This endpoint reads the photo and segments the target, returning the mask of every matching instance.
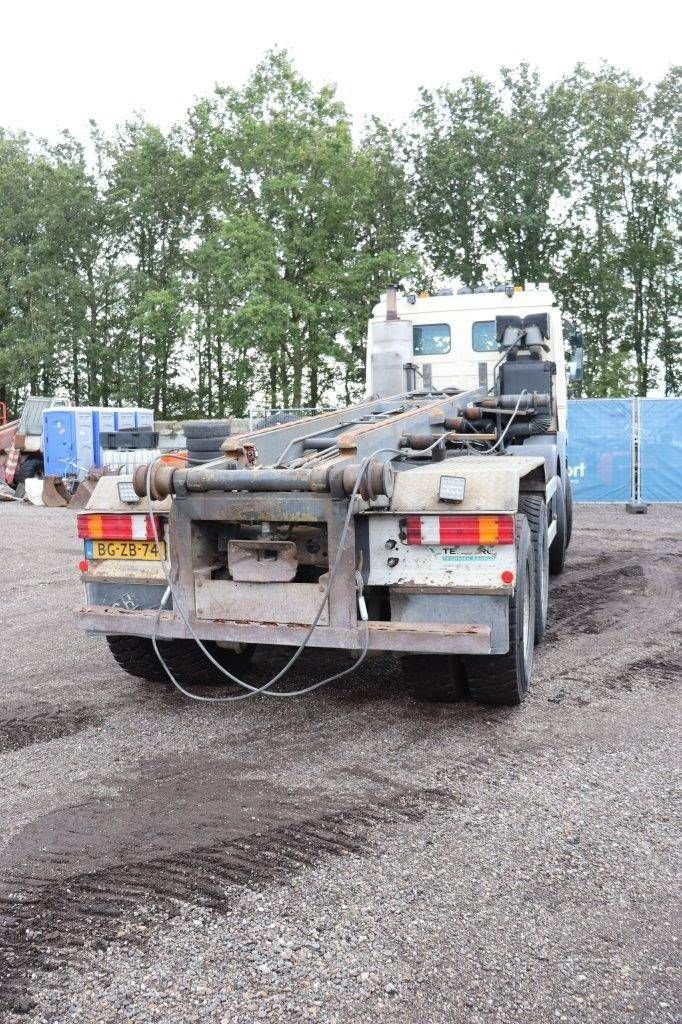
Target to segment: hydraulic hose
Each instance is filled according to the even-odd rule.
[[[268,681],[260,686],[254,686],[231,673],[214,658],[196,633],[175,592],[165,563],[160,561],[167,585],[155,618],[151,639],[153,648],[162,666],[175,688],[187,698],[199,702],[232,703],[259,694],[275,698],[287,698],[307,694],[324,685],[344,677],[357,669],[365,659],[369,648],[369,627],[362,597],[363,583],[360,572],[356,572],[355,581],[359,607],[364,628],[363,646],[360,654],[352,666],[299,690],[291,691],[272,691],[271,687],[284,677],[306,648],[322,614],[338,570],[354,510],[354,505],[371,462],[378,454],[390,454],[403,457],[405,453],[398,449],[386,447],[378,449],[365,457],[359,468],[353,489],[348,499],[348,508],[340,536],[337,551],[321,601],[315,616],[303,640],[285,666]],[[224,696],[211,697],[194,694],[184,688],[177,680],[168,666],[158,648],[157,636],[161,615],[168,602],[173,595],[173,609],[178,612],[191,636],[199,648],[224,677],[244,689],[246,693]],[[160,542],[156,519],[152,510],[151,483],[152,470],[158,459],[147,467],[146,483],[147,513],[157,548]],[[440,437],[430,448],[434,448],[442,442]]]
[[[525,422],[519,422],[511,425],[508,434],[511,437],[526,437],[539,434],[544,434],[549,430],[551,422],[551,418],[547,416],[541,416]]]
[[[505,428],[498,439],[492,447],[487,450],[484,454],[489,454],[495,451],[505,438],[506,437],[515,418],[524,395],[528,393],[524,388],[519,395],[513,412]]]

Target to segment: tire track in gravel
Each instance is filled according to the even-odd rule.
[[[575,634],[596,634],[609,626],[622,612],[622,605],[631,605],[635,602],[652,598],[654,607],[660,607],[663,614],[673,618],[681,603],[682,583],[682,555],[672,556],[680,562],[680,568],[670,561],[670,554],[649,557],[645,563],[635,558],[616,559],[603,555],[597,558],[588,570],[572,571],[551,586],[549,608],[549,629],[545,635],[545,641],[556,642],[560,637],[554,626],[560,626],[562,633],[568,630]],[[648,611],[649,617],[654,609],[650,605]],[[612,616],[604,615],[612,608]]]
[[[236,887],[257,890],[314,864],[321,858],[371,852],[375,828],[407,821],[419,821],[431,810],[461,804],[463,799],[455,792],[429,787],[410,790],[400,786],[391,794],[360,807],[347,807],[315,813],[284,825],[267,824],[258,831],[227,839],[220,839],[163,856],[143,858],[54,880],[8,872],[0,880],[0,1010],[29,1009],[28,977],[37,971],[44,972],[60,967],[73,950],[87,943],[102,949],[115,940],[143,941],[143,927],[131,934],[120,931],[120,918],[142,904],[147,911],[161,905],[171,916],[178,903],[192,902],[200,908],[220,909],[228,906]],[[54,858],[50,868],[70,868],[67,859]]]
[[[101,716],[85,705],[61,709],[45,703],[12,707],[10,716],[0,718],[0,752],[16,751],[28,746],[74,735],[91,726],[100,726],[104,720]]]
[[[652,555],[644,560],[629,555],[624,558],[603,553],[569,567],[565,575],[553,584],[550,591],[549,629],[545,636],[550,649],[567,634],[595,637],[595,647],[583,661],[551,674],[552,682],[561,684],[547,699],[550,703],[586,706],[596,699],[605,705],[620,691],[650,687],[656,689],[668,687],[678,678],[682,657],[678,632],[675,627],[679,615],[682,593],[682,554],[670,552],[663,555]],[[610,645],[604,650],[599,649],[597,637],[624,621],[624,616],[633,623],[633,629],[624,640],[622,661]],[[655,615],[657,631],[653,637],[646,627]],[[636,657],[627,658],[627,650],[636,642]],[[577,684],[577,692],[565,684]],[[645,626],[643,635],[637,626]]]
[[[569,627],[573,633],[589,633],[596,632],[600,624],[600,617],[609,606],[627,596],[624,591],[629,586],[644,593],[645,574],[642,565],[634,560],[629,560],[616,568],[581,574],[562,584],[551,588],[549,610],[551,623],[560,623],[562,628]],[[579,587],[579,601],[577,597],[576,587]]]
[[[103,949],[114,940],[144,941],[144,926],[138,922],[131,933],[124,931],[139,906],[145,915],[162,907],[171,917],[184,902],[208,909],[228,908],[237,888],[263,889],[327,858],[372,853],[376,830],[402,822],[419,822],[431,811],[452,809],[466,804],[466,779],[471,771],[490,770],[489,756],[479,753],[443,765],[443,786],[417,765],[410,768],[410,784],[401,784],[392,773],[356,764],[339,766],[341,774],[364,783],[360,792],[328,794],[273,787],[268,777],[255,780],[241,779],[235,793],[226,792],[225,783],[240,765],[222,762],[222,772],[207,786],[204,770],[180,771],[174,778],[166,761],[146,769],[140,792],[103,798],[45,816],[41,828],[27,827],[4,852],[0,884],[0,1010],[30,1006],[28,978],[59,968],[84,944]],[[517,750],[496,753],[493,779],[502,764],[517,764]],[[181,820],[169,820],[165,811],[173,789],[182,811]],[[165,808],[162,816],[150,821],[145,796]],[[121,807],[129,802],[140,808],[136,819],[121,817]],[[124,833],[127,843],[116,847],[115,837]],[[146,833],[136,828],[144,821]]]
[[[280,781],[280,765],[273,744],[278,729],[289,738],[291,723],[254,718],[253,730],[238,734],[242,746],[247,737],[260,744],[258,755],[269,744],[262,765],[250,751],[251,762],[222,763],[215,785],[206,789],[207,758],[226,751],[224,735],[185,757],[195,757],[194,768],[154,763],[142,750],[133,720],[127,749],[142,769],[138,789],[124,790],[120,778],[93,779],[92,795],[76,807],[61,807],[33,821],[10,840],[8,858],[0,854],[0,979],[0,1007],[19,1006],[29,986],[50,984],[30,975],[62,967],[83,945],[107,945],[113,941],[144,942],[144,917],[158,908],[172,916],[181,902],[219,909],[229,906],[239,888],[260,889],[329,858],[371,854],[379,831],[395,823],[419,820],[436,808],[455,809],[466,802],[467,776],[494,785],[500,768],[535,765],[535,736],[525,732],[523,742],[489,733],[485,755],[472,757],[447,749],[447,790],[435,789],[422,769],[424,755],[443,757],[438,742],[446,716],[410,705],[403,716],[413,722],[412,730],[400,719],[406,761],[401,772],[408,784],[399,786],[400,775],[374,770],[381,760],[373,733],[365,769],[365,753],[344,764],[335,754],[334,772],[367,777],[351,791],[315,795],[286,788]],[[670,556],[651,556],[643,543],[636,552],[593,556],[582,548],[583,563],[568,564],[565,576],[551,586],[552,621],[580,635],[580,618],[594,610],[598,633],[611,610],[622,616],[625,600],[636,606],[636,615],[654,614],[657,630],[674,609],[665,605],[652,565],[664,563]],[[642,643],[628,668],[642,681],[675,679],[673,651],[661,652],[661,633],[657,652]],[[340,707],[361,705],[381,728],[387,717],[373,677],[364,686],[334,690],[330,696]],[[142,687],[125,695],[122,709],[156,702],[175,711],[179,729],[189,712],[173,694]],[[318,751],[326,751],[332,741],[317,728],[307,733],[303,758],[318,764]],[[463,704],[462,723],[472,726],[492,713]],[[414,747],[426,721],[437,745]],[[595,639],[595,662],[613,660],[613,650],[603,655]],[[659,676],[651,664],[660,654],[667,665]],[[635,596],[622,593],[634,569]],[[495,726],[519,712],[496,712]],[[564,649],[558,643],[548,649],[559,663]],[[228,793],[235,807],[220,801],[222,790]],[[646,596],[653,585],[656,608]],[[188,733],[178,731],[179,743],[187,742]],[[548,742],[539,730],[537,748]],[[357,730],[359,721],[347,718],[347,725]],[[234,735],[226,741],[236,748]],[[338,730],[332,740],[338,749]]]

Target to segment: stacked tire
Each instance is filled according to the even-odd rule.
[[[230,435],[230,421],[226,419],[219,420],[197,420],[189,421],[184,424],[184,431],[187,443],[188,461],[189,466],[204,464],[224,456],[221,447],[226,438]]]

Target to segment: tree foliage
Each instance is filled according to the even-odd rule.
[[[415,116],[410,150],[418,234],[433,267],[472,286],[486,279],[509,277],[515,282],[548,280],[587,337],[586,395],[644,394],[661,383],[668,394],[680,394],[679,274],[680,92],[681,69],[675,68],[652,89],[628,73],[606,66],[595,74],[580,66],[563,80],[542,88],[537,75],[523,67],[502,71],[499,85],[469,77],[456,89],[445,87],[434,93],[424,92]]]
[[[64,391],[77,403],[152,405],[161,416],[243,414],[255,396],[272,405],[315,405],[334,396],[352,400],[363,386],[365,325],[373,303],[390,279],[416,286],[428,280],[456,279],[469,286],[500,280],[548,280],[587,336],[585,394],[643,394],[657,386],[669,394],[682,394],[682,341],[679,328],[680,68],[673,68],[656,86],[648,86],[625,71],[605,66],[595,73],[580,66],[560,81],[545,85],[527,65],[502,71],[496,83],[475,76],[421,95],[413,117],[399,132],[372,118],[359,139],[333,87],[315,89],[280,51],[267,54],[242,88],[220,88],[194,105],[183,123],[166,132],[138,117],[107,138],[95,123],[84,145],[66,133],[54,144],[0,131],[0,398],[16,409],[25,393]]]

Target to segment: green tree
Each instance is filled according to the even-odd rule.
[[[674,303],[679,291],[679,240],[674,215],[679,202],[680,144],[680,71],[675,69],[652,91],[631,74],[606,66],[595,74],[581,67],[563,84],[573,96],[571,223],[562,257],[557,264],[557,286],[565,305],[573,310],[584,328],[589,343],[584,393],[588,395],[645,394],[657,381],[656,354],[663,361],[666,388],[677,387]]]
[[[136,120],[120,129],[114,141],[102,143],[103,195],[111,230],[119,241],[118,259],[121,299],[116,328],[115,351],[121,399],[141,405],[149,404],[164,416],[181,411],[168,406],[166,375],[177,367],[178,350],[184,341],[186,322],[183,312],[186,253],[190,232],[188,197],[188,165],[178,130],[165,134],[152,125]],[[164,323],[164,331],[158,330],[160,321]]]
[[[562,85],[541,87],[538,75],[523,65],[513,70],[503,69],[499,88],[477,76],[467,78],[456,90],[445,86],[434,93],[422,90],[421,103],[414,115],[416,129],[412,136],[411,159],[414,169],[414,200],[418,230],[427,255],[439,272],[460,279],[470,287],[481,283],[489,274],[508,275],[515,281],[547,279],[562,241],[562,219],[553,213],[569,189],[566,121],[571,99]]]
[[[357,334],[357,308],[376,296],[378,278],[400,273],[408,263],[403,243],[404,220],[399,211],[400,195],[387,217],[386,181],[401,181],[403,172],[389,146],[354,145],[347,114],[329,86],[317,91],[296,73],[286,53],[269,53],[242,90],[220,89],[211,101],[204,101],[192,112],[190,148],[198,207],[195,214],[204,254],[215,250],[232,268],[248,252],[254,271],[233,273],[207,291],[198,275],[202,307],[202,331],[216,332],[216,312],[221,322],[219,350],[223,352],[228,334],[238,338],[235,355],[242,366],[247,339],[253,347],[253,387],[264,382],[272,404],[299,406],[305,401],[316,405],[336,375],[337,360],[353,363],[346,376],[358,378],[358,348],[342,346],[338,338],[346,331]],[[212,348],[204,338],[204,364]],[[213,303],[217,285],[220,291],[219,311]],[[375,140],[382,130],[373,126]]]

